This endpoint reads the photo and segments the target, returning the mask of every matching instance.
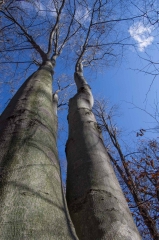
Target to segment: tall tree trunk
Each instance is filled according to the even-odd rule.
[[[26,239],[31,240],[44,240],[77,239],[75,232],[70,221],[62,189],[60,171],[56,143],[57,120],[55,115],[56,107],[56,96],[52,97],[52,81],[53,65],[49,61],[44,64],[30,77],[26,81],[15,95],[3,113],[0,120],[0,158],[1,180],[0,196],[1,200],[0,211],[0,220],[1,224],[0,235],[0,240],[22,240]]]
[[[86,82],[81,72],[75,72],[75,79],[78,90],[77,94],[69,101],[69,113],[68,117],[69,127],[69,136],[66,147],[66,152],[68,163],[66,195],[69,211],[78,236],[80,240],[98,240],[102,239],[117,240],[137,240],[141,239],[137,229],[134,223],[126,201],[112,167],[110,161],[109,157],[104,146],[100,130],[92,112],[93,98],[90,88]]]

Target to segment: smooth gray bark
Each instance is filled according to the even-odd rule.
[[[92,112],[93,98],[90,87],[87,84],[81,72],[75,72],[75,80],[78,90],[77,94],[69,101],[69,113],[68,117],[69,127],[69,135],[66,147],[66,154],[68,162],[67,178],[66,193],[66,197],[70,214],[76,230],[77,235],[80,240],[98,240],[102,239],[113,240],[137,240],[141,239],[135,224],[120,186],[116,177],[109,158],[102,140],[101,131]]]
[[[52,96],[52,80],[53,66],[49,61],[44,64],[30,77],[26,81],[12,99],[0,119],[0,168],[1,172],[0,193],[0,240],[54,240],[77,239],[75,232],[70,220],[65,201],[62,188],[59,164],[56,143],[57,120],[56,111],[57,96]]]

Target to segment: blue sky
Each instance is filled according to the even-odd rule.
[[[136,138],[136,134],[141,128],[148,129],[156,126],[157,122],[150,116],[145,111],[153,115],[154,115],[155,111],[155,104],[157,103],[158,89],[159,84],[157,76],[152,85],[153,76],[146,74],[134,69],[142,69],[146,64],[142,59],[138,57],[136,52],[130,49],[126,57],[122,61],[122,62],[113,67],[103,69],[103,72],[92,75],[92,74],[89,70],[86,75],[89,83],[92,89],[93,94],[95,99],[104,98],[108,101],[110,106],[114,105],[114,104],[119,106],[117,117],[114,119],[117,124],[117,127],[122,130],[121,136],[121,140],[125,142],[131,150],[136,148],[136,143],[138,139],[142,140],[143,137]],[[60,149],[59,154],[65,169],[66,168],[65,159],[65,154],[64,150],[65,146],[65,142],[67,138],[67,126],[66,115],[61,115],[61,112],[59,115],[59,120],[62,124],[66,123],[62,133],[60,135],[58,144]],[[158,134],[151,131],[147,131],[144,137],[147,139],[154,138],[158,137]],[[137,52],[142,54],[143,57],[145,52]],[[148,46],[146,50],[151,46]]]
[[[146,129],[154,127],[158,124],[147,112],[153,115],[155,114],[155,108],[158,101],[158,76],[154,77],[154,76],[147,73],[151,73],[155,74],[158,73],[157,64],[155,67],[147,61],[143,59],[148,59],[151,61],[158,62],[158,33],[154,26],[149,25],[145,25],[140,21],[137,20],[128,27],[128,31],[130,39],[129,40],[130,43],[134,44],[134,46],[126,46],[126,53],[120,61],[116,64],[117,65],[107,69],[104,69],[103,73],[99,74],[97,78],[97,83],[95,86],[95,81],[91,83],[93,91],[95,97],[101,95],[101,97],[104,97],[110,101],[110,104],[115,104],[119,105],[120,116],[117,121],[120,128],[126,133],[132,133],[132,138],[137,133],[135,132],[142,128]],[[157,133],[153,134],[149,131],[145,136],[152,138],[157,136]],[[157,120],[159,120],[159,116]]]
[[[119,124],[123,128],[128,131],[136,131],[141,128],[147,128],[152,127],[151,123],[158,124],[151,118],[150,118],[148,114],[137,108],[141,108],[154,115],[154,109],[155,105],[153,104],[157,101],[158,89],[158,78],[156,78],[152,85],[153,76],[149,75],[145,75],[145,74],[138,71],[132,70],[130,68],[136,69],[138,68],[142,68],[141,60],[135,56],[134,52],[130,52],[129,57],[129,62],[124,62],[118,67],[109,69],[99,76],[98,77],[97,83],[93,82],[91,83],[92,89],[94,93],[94,96],[99,96],[104,97],[110,101],[110,104],[115,104],[119,105],[119,109],[121,113],[120,119],[118,117]],[[136,105],[136,108],[132,105]]]
[[[134,107],[131,103],[133,103],[138,107],[144,109],[153,114],[154,112],[153,108],[155,108],[154,101],[157,101],[158,91],[158,78],[157,76],[150,89],[153,78],[153,76],[137,71],[131,69],[142,69],[147,63],[137,56],[139,53],[142,57],[146,57],[145,51],[148,52],[157,62],[158,52],[157,46],[158,38],[157,33],[153,27],[149,25],[143,25],[143,22],[136,20],[125,24],[124,27],[127,28],[127,33],[130,38],[130,43],[135,44],[135,49],[131,46],[126,46],[126,53],[123,58],[119,60],[115,66],[107,67],[108,66],[103,67],[101,72],[92,73],[92,70],[85,71],[87,80],[91,87],[95,98],[104,97],[110,101],[110,105],[114,104],[119,105],[120,116],[116,120],[118,125],[123,131],[123,135],[124,139],[129,138],[136,138],[136,132],[141,128],[146,128],[154,127],[156,123],[151,117],[143,111]],[[7,85],[3,85],[0,94],[0,112],[4,109],[8,100],[11,96],[8,91],[10,87]],[[62,66],[63,62],[59,58],[56,73],[68,74],[73,77],[74,66]],[[65,158],[64,147],[66,139],[63,134],[58,144],[64,148],[60,148],[60,154],[61,158]],[[48,8],[50,18],[54,17],[55,13],[49,1]],[[45,9],[43,3],[39,5],[41,16],[45,16]],[[66,119],[66,114],[59,113],[59,119],[64,123]],[[81,14],[83,14],[81,9],[76,14],[79,19]],[[25,9],[27,5],[30,11],[30,5],[24,1],[21,2],[25,5]],[[62,131],[67,134],[67,124]],[[150,133],[146,136],[153,137],[157,135]],[[34,66],[29,74],[29,75],[36,69]],[[27,78],[24,76],[23,81]],[[81,22],[85,19],[81,18]],[[85,21],[87,21],[86,17]]]
[[[129,146],[128,151],[136,148],[137,140],[142,138],[136,137],[136,133],[141,129],[147,129],[155,127],[157,122],[145,112],[155,115],[155,106],[158,102],[158,79],[158,75],[153,82],[153,76],[142,72],[140,70],[148,71],[148,70],[152,71],[152,67],[144,67],[148,64],[142,58],[148,58],[147,52],[154,61],[158,62],[158,49],[157,45],[159,41],[157,32],[153,27],[148,25],[144,26],[142,22],[137,20],[138,21],[130,22],[129,27],[127,23],[123,26],[127,29],[127,33],[129,37],[129,43],[135,44],[132,46],[129,45],[125,46],[125,53],[115,65],[109,67],[103,65],[101,69],[93,72],[92,69],[85,69],[84,72],[86,79],[90,85],[95,99],[104,98],[109,101],[109,106],[115,105],[119,106],[118,115],[119,116],[114,119],[117,125],[117,128],[121,129],[121,143],[125,143]],[[65,146],[68,136],[67,110],[64,112],[59,112],[58,115],[60,131],[58,141],[58,146],[59,156],[62,167],[62,177],[64,182],[66,178],[65,171],[66,173],[66,165]],[[61,59],[61,56],[57,61],[57,65],[55,69],[55,82],[59,74],[68,74],[72,79],[74,72],[74,65],[70,65],[69,61],[64,64],[65,59]],[[11,85],[2,84],[0,91],[0,114],[6,106],[12,94],[9,92]],[[152,131],[148,131],[143,138],[157,138],[157,132],[152,134]],[[26,76],[23,76],[23,81],[37,69],[35,65],[27,74]],[[43,5],[40,5],[41,16],[45,16],[45,10]],[[13,84],[16,91],[20,84],[13,82]],[[51,10],[50,19],[55,16],[55,11]],[[80,18],[82,11],[81,9],[76,16]],[[27,58],[24,54],[24,60],[30,57],[29,53]],[[54,91],[58,89],[55,83]],[[0,74],[2,83],[4,78]],[[138,55],[142,57],[141,59]]]

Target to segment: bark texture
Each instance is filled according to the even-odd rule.
[[[77,239],[75,232],[69,218],[61,184],[60,169],[58,159],[56,143],[57,119],[55,114],[56,108],[57,96],[52,96],[52,71],[53,67],[51,62],[46,62],[30,77],[25,82],[13,98],[2,115],[0,121],[0,170],[1,175],[0,190],[0,240],[46,240]]]
[[[69,101],[69,113],[68,117],[69,127],[69,137],[66,146],[66,152],[68,163],[66,196],[70,214],[76,230],[77,235],[80,240],[99,240],[103,239],[112,240],[137,240],[141,239],[135,224],[134,223],[126,201],[112,167],[110,161],[109,157],[104,146],[101,134],[101,131],[92,112],[93,98],[90,87],[87,84],[81,73],[75,72],[75,79],[78,90],[77,94]]]

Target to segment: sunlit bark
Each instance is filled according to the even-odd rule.
[[[52,80],[53,64],[49,61],[44,64],[30,77],[25,82],[13,98],[1,116],[0,129],[0,155],[1,183],[0,196],[1,200],[0,211],[0,240],[6,240],[39,239],[43,240],[60,239],[77,239],[73,228],[70,221],[61,185],[61,180],[56,143],[57,122],[56,111],[57,96],[52,95]]]
[[[78,91],[76,95],[69,101],[69,113],[68,117],[69,127],[69,136],[66,148],[66,152],[68,163],[68,171],[67,178],[66,195],[69,211],[79,239],[84,240],[100,239],[127,240],[136,240],[141,239],[133,220],[127,204],[112,167],[102,139],[100,128],[99,128],[92,112],[93,98],[90,87],[85,80],[82,74],[82,70],[78,70],[80,71],[75,73],[75,80],[77,85]]]

